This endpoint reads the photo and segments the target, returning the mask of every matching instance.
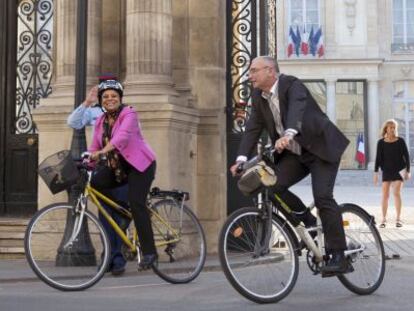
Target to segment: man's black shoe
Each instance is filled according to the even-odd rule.
[[[146,270],[151,268],[154,263],[155,263],[158,258],[157,254],[146,254],[148,255],[144,255],[142,260],[140,262],[138,266],[138,270]]]
[[[112,275],[117,276],[118,276],[122,275],[125,271],[125,266],[114,266],[116,265],[113,266],[111,271]]]
[[[346,258],[343,251],[334,251],[331,257],[328,262],[325,266],[321,268],[321,272],[323,277],[327,277],[334,276],[339,274],[343,274],[353,272],[354,270],[352,266]]]

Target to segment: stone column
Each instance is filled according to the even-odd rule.
[[[172,5],[171,0],[127,0],[126,15],[126,75],[125,84],[126,88],[125,92],[127,96],[156,94],[163,95],[177,95],[173,88],[172,75],[172,64],[171,60],[172,50]],[[167,96],[167,100],[158,97],[153,99],[159,101],[170,102]],[[146,97],[146,101],[151,99]]]
[[[76,44],[76,12],[77,2],[72,0],[59,0],[55,2],[55,17],[54,15],[55,25],[54,46],[55,47],[54,74],[54,80],[52,84],[52,93],[49,97],[74,97],[75,72]]]
[[[328,79],[326,80],[327,94],[327,109],[326,111],[327,115],[332,122],[336,124],[336,80],[334,79]]]
[[[379,108],[378,85],[378,80],[372,79],[368,81],[368,118],[367,116],[368,124],[369,155],[368,164],[370,169],[373,168],[375,159],[376,151],[376,145],[379,138],[380,123],[379,120]]]
[[[87,54],[87,87],[90,87],[98,82],[97,76],[101,73],[101,42],[106,39],[102,32],[102,8],[103,4],[101,0],[88,0],[88,13]]]
[[[76,45],[77,1],[69,0],[59,0],[55,2],[55,28],[54,43],[55,49],[54,58],[54,79],[52,83],[52,92],[49,98],[59,104],[73,104],[75,84]],[[101,56],[100,52],[101,32],[102,4],[100,0],[90,0],[88,3],[88,26],[87,69],[87,82],[89,86],[97,82],[97,75],[100,71],[100,62]],[[47,99],[40,102],[48,103]],[[60,99],[56,102],[56,97]]]

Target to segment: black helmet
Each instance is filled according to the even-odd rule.
[[[120,82],[116,80],[105,80],[101,82],[100,81],[98,88],[98,97],[100,105],[103,92],[110,89],[115,91],[118,92],[121,98],[123,97],[123,88]]]

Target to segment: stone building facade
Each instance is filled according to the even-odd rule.
[[[414,158],[414,46],[414,32],[412,15],[414,8],[414,2],[409,0],[336,0],[332,1],[322,0],[285,1],[278,1],[277,19],[278,57],[281,68],[286,73],[293,74],[308,82],[311,89],[318,93],[318,85],[322,97],[319,101],[328,115],[347,135],[351,142],[342,160],[341,169],[365,169],[365,165],[360,165],[355,159],[359,132],[364,135],[366,163],[371,170],[375,159],[376,146],[382,124],[386,119],[395,118],[399,123],[399,133],[406,141],[409,146],[412,162]],[[313,38],[309,43],[306,56],[301,45],[298,56],[292,39],[302,43],[309,37]],[[322,45],[322,55],[318,54],[318,48]],[[317,36],[317,29],[321,29],[322,36]],[[314,56],[311,52],[312,47],[317,49]],[[298,30],[302,40],[296,39]],[[289,51],[289,44],[292,44],[293,50]]]

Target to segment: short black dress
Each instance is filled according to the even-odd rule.
[[[389,181],[404,180],[399,173],[402,169],[406,168],[409,173],[410,169],[410,163],[408,151],[407,147],[404,140],[400,137],[394,142],[387,142],[383,139],[379,139],[377,146],[377,151],[375,165],[375,172],[377,172],[380,167],[382,171],[382,181]]]

